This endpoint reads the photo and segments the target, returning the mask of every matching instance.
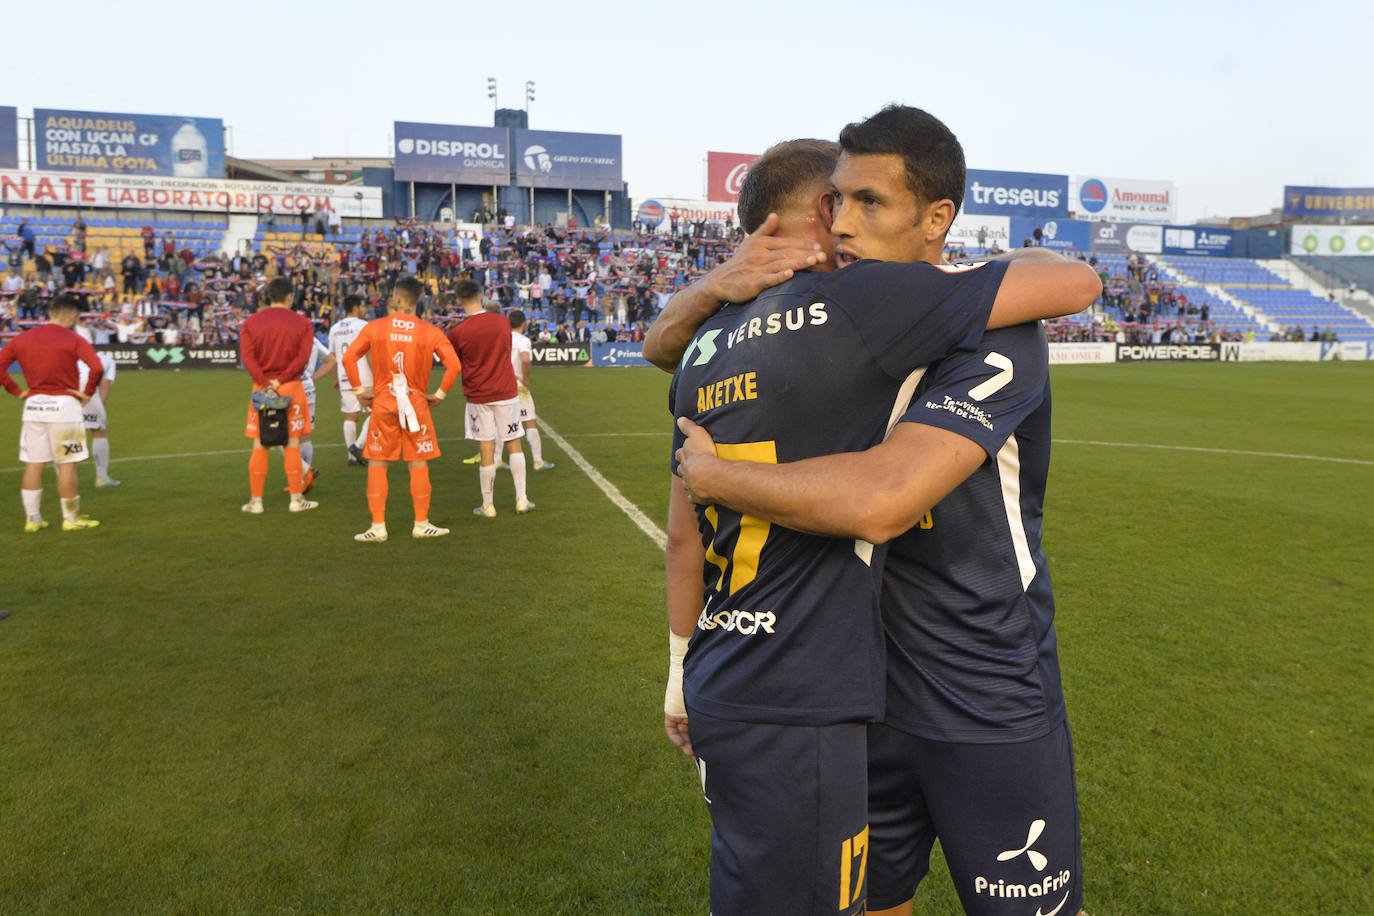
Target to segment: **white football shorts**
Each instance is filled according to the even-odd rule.
[[[362,412],[364,409],[361,405],[354,390],[350,388],[341,389],[341,412],[345,414]]]
[[[522,424],[528,422],[533,421],[537,419],[534,404],[531,396],[526,389],[518,395],[519,419]]]
[[[107,430],[107,413],[101,397],[99,393],[94,393],[83,409],[83,416],[84,428],[88,430]]]
[[[524,433],[519,416],[519,406],[518,397],[486,404],[467,403],[467,418],[465,438],[477,441],[497,441],[506,442],[523,437]]]
[[[25,421],[21,427],[19,461],[26,463],[46,463],[52,461],[58,464],[77,462],[86,459],[87,452],[84,423]]]

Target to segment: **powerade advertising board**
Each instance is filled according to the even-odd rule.
[[[394,169],[396,180],[450,184],[492,186],[508,186],[510,182],[509,169],[509,134],[506,128],[434,124],[396,121],[394,125],[395,151]]]
[[[516,185],[522,187],[615,191],[623,190],[622,165],[622,137],[613,135],[525,130],[513,130],[516,161]]]
[[[223,124],[221,119],[43,109],[34,109],[35,171],[72,171],[134,175],[154,175],[193,178],[224,178]]]
[[[1066,218],[1068,214],[1068,176],[1037,173],[1010,172],[969,169],[966,176],[966,185],[962,211],[971,215],[995,215],[1037,218]]]
[[[0,169],[18,169],[17,108],[0,105]]]

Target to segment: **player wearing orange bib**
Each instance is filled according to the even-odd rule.
[[[360,403],[372,410],[370,431],[363,453],[369,464],[367,495],[373,525],[354,538],[362,542],[386,541],[385,509],[388,492],[387,469],[390,461],[402,458],[408,462],[415,515],[413,538],[436,537],[448,534],[450,529],[437,527],[428,521],[431,490],[427,462],[440,456],[429,407],[440,402],[458,380],[462,366],[452,346],[439,329],[416,316],[422,286],[412,275],[397,281],[388,304],[389,316],[369,322],[348,347],[341,362]],[[431,369],[436,353],[446,369],[437,392],[427,394]],[[358,361],[368,353],[374,387],[362,386]]]

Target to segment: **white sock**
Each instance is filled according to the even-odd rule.
[[[495,464],[480,466],[479,471],[479,478],[483,503],[483,507],[488,507],[494,505],[494,482],[496,474]]]
[[[346,446],[352,446],[357,438],[357,422],[354,420],[345,420],[343,424],[344,437]]]
[[[543,464],[542,451],[542,441],[537,428],[529,427],[525,431],[525,436],[529,442],[532,462],[536,468]]]
[[[512,452],[509,457],[509,463],[514,483],[517,501],[526,500],[526,462],[523,450]]]
[[[41,506],[42,488],[34,490],[21,489],[21,500],[27,519],[36,521],[41,518]]]
[[[80,496],[70,499],[60,498],[61,508],[64,519],[71,521],[76,521],[79,517]]]
[[[301,443],[299,447],[302,463],[302,473],[307,472],[312,464],[313,454],[313,440],[308,440]]]
[[[107,437],[93,437],[91,448],[95,465],[97,477],[103,479],[109,479],[108,467],[109,463],[109,442]]]
[[[361,447],[365,444],[370,424],[371,415],[370,412],[363,422],[361,428],[359,429],[357,438],[354,440],[354,444]]]

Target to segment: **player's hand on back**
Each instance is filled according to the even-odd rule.
[[[686,417],[680,417],[676,423],[686,437],[683,446],[676,451],[674,456],[678,464],[678,473],[692,502],[699,504],[709,504],[710,500],[706,499],[694,488],[694,484],[700,484],[700,474],[703,462],[717,456],[714,440],[706,430]]]
[[[74,389],[68,388],[67,391],[74,396],[84,405],[88,403],[91,396],[82,391]]]
[[[790,279],[796,271],[803,270],[823,262],[826,257],[819,243],[775,235],[780,222],[776,214],[770,213],[762,225],[741,243],[731,257],[708,274],[708,290],[718,300],[724,302],[745,302],[754,298],[766,289]]]

